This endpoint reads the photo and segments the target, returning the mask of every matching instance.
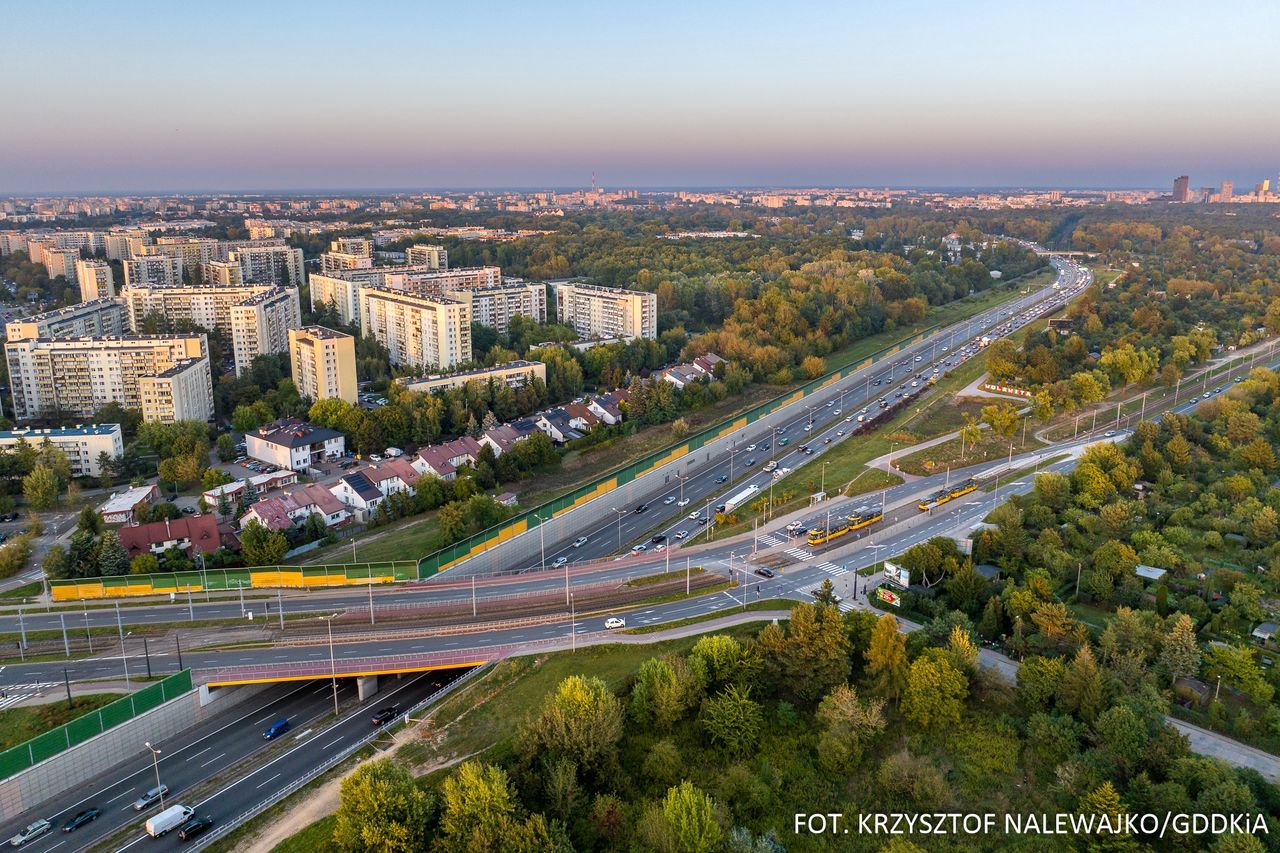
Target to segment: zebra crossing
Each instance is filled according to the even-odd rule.
[[[41,696],[45,688],[55,686],[52,682],[47,684],[43,683],[36,683],[9,686],[0,691],[0,710],[15,706],[31,698]]]
[[[787,549],[784,553],[801,561],[806,561],[812,558],[814,554],[799,548],[794,548],[790,549]]]
[[[764,545],[770,547],[781,544],[784,541],[770,534],[765,534],[760,536],[759,537],[759,542]]]
[[[817,568],[831,575],[838,577],[848,573],[848,569],[843,566],[839,566],[828,561],[825,561],[817,564]]]

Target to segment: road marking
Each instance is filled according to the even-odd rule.
[[[277,773],[261,783],[256,786],[255,785],[256,789],[259,789],[280,777],[281,773]]]
[[[254,725],[258,725],[267,720],[272,718],[275,714],[270,714],[263,717],[256,721],[255,721]]]
[[[108,805],[120,799],[125,796],[127,796],[128,792],[122,792],[122,793],[113,798],[107,802]]]
[[[205,752],[210,751],[208,750],[212,749],[207,747],[191,756],[189,760],[193,759],[197,757]]]
[[[210,765],[216,762],[225,757],[225,752],[200,765],[202,768]]]
[[[322,749],[327,749],[338,743],[344,738],[338,737],[332,741],[322,747]]]
[[[313,729],[309,728],[301,733],[295,736],[295,740],[299,740],[303,738],[312,733]]]

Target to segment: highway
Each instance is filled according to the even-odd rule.
[[[370,732],[372,709],[399,702],[403,709],[424,699],[457,673],[422,673],[390,681],[379,693],[355,707],[354,681],[339,681],[338,697],[345,717],[333,726],[333,692],[330,680],[277,684],[173,738],[153,744],[161,750],[158,765],[160,780],[172,790],[165,798],[165,806],[181,803],[196,806],[197,813],[225,819],[239,814],[293,780],[317,761],[316,755],[338,752]],[[141,812],[133,810],[133,799],[156,784],[156,768],[146,751],[13,821],[16,827],[45,816],[54,824],[54,831],[24,846],[25,851],[83,851],[131,827],[134,840],[112,843],[112,849],[126,849],[143,840],[148,850],[175,850],[182,847],[176,832],[156,842],[142,828],[146,819],[161,810],[158,804]],[[79,810],[97,806],[102,816],[72,833],[60,833],[61,825]],[[291,730],[273,741],[263,740],[262,731],[281,718],[290,720]],[[196,787],[211,779],[218,779],[217,790],[206,791]],[[245,766],[266,760],[252,771]]]

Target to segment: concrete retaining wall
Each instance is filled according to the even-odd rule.
[[[127,756],[135,756],[144,752],[146,741],[160,741],[184,731],[231,705],[273,685],[263,684],[232,689],[200,687],[138,716],[72,748],[0,782],[0,821],[8,821],[48,800],[109,770]]]

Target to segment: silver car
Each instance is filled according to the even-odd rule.
[[[16,847],[20,847],[51,830],[51,823],[46,819],[40,819],[25,827],[9,840],[10,845]]]

